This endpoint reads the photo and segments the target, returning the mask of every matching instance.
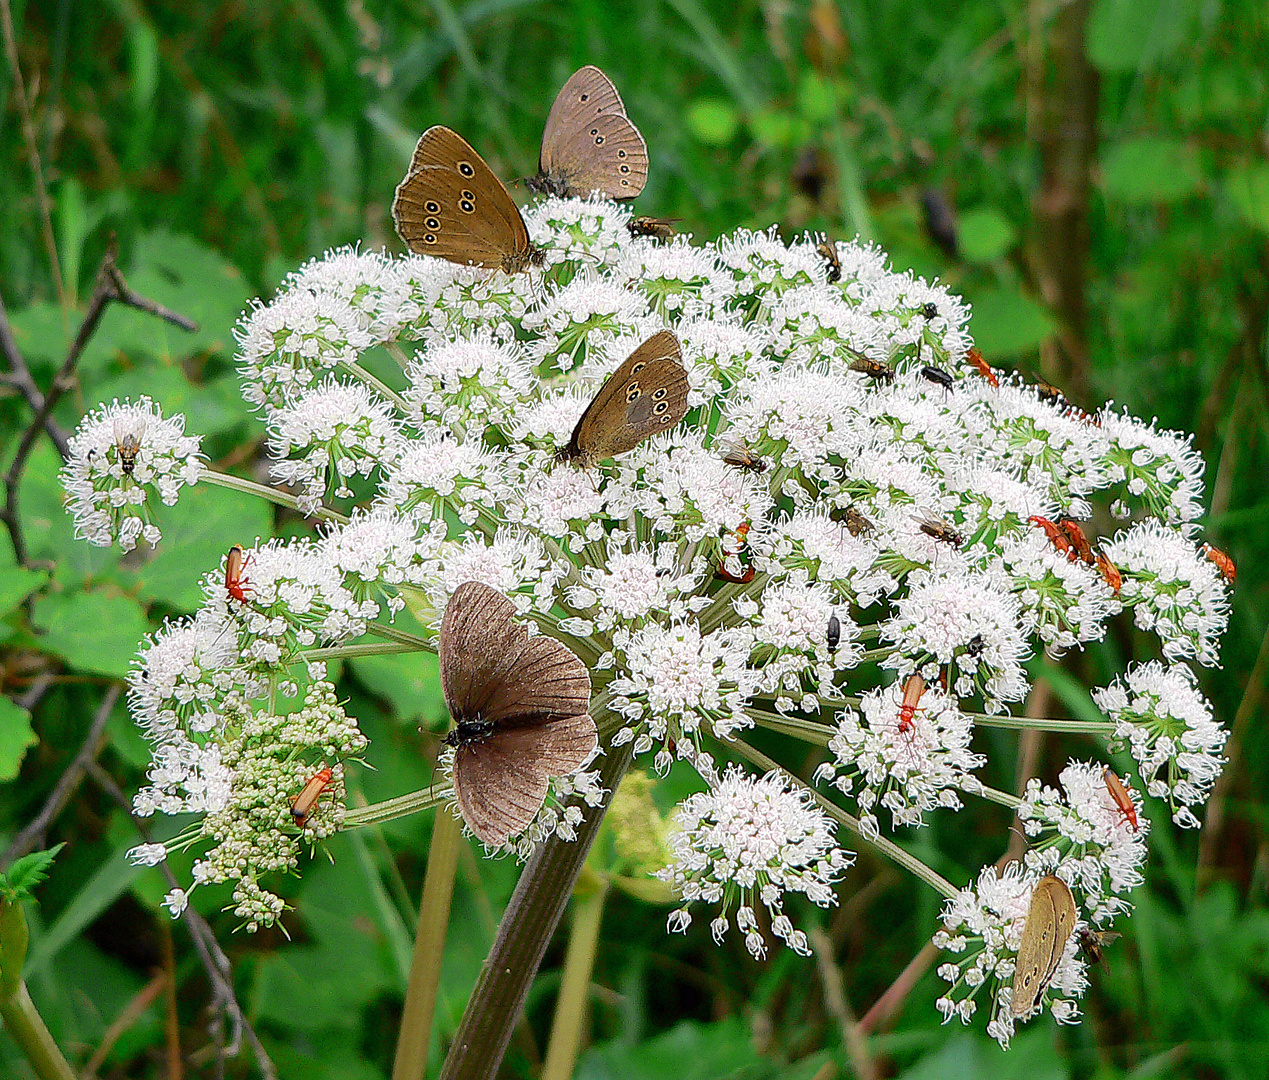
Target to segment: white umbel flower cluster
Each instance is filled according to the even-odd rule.
[[[846,860],[834,831],[845,825],[878,844],[982,795],[1012,806],[1016,798],[984,788],[981,728],[1044,723],[1011,715],[1032,689],[1026,661],[1098,640],[1121,611],[1152,635],[1160,657],[1102,691],[1104,749],[1129,748],[1145,791],[1170,799],[1177,820],[1189,824],[1219,770],[1223,737],[1185,664],[1213,664],[1228,614],[1227,583],[1197,543],[1203,465],[1186,438],[1106,409],[1092,417],[1015,377],[997,379],[970,350],[967,306],[943,287],[888,269],[882,251],[852,242],[836,245],[841,277],[831,282],[816,239],[744,230],[709,244],[632,237],[629,209],[604,201],[545,199],[524,215],[546,266],[514,277],[419,256],[340,250],[308,264],[244,316],[239,329],[244,396],[265,415],[275,478],[297,488],[299,508],[325,521],[312,538],[261,542],[206,578],[204,611],[155,635],[132,682],[132,707],[155,743],[155,776],[143,799],[147,810],[200,809],[226,836],[247,761],[244,716],[324,675],[322,662],[365,635],[432,649],[442,610],[462,581],[478,580],[509,596],[529,630],[558,638],[589,666],[601,746],[628,745],[663,774],[678,758],[696,767],[704,791],[685,802],[675,864],[665,871],[686,901],[671,923],[684,929],[691,901],[720,905],[716,933],[734,916],[755,956],[766,948],[759,906],[771,913],[771,932],[802,952],[806,945],[780,906],[790,892],[826,905]],[[941,942],[962,952],[984,942],[940,1007],[968,1018],[974,1001],[960,992],[1006,976],[1033,881],[1059,871],[1096,924],[1125,911],[1144,856],[1145,806],[1131,802],[1136,828],[1106,791],[1100,765],[1071,763],[1058,791],[1034,785],[1023,799],[1023,821],[1037,845],[1019,870],[987,874],[955,897]],[[642,342],[663,329],[678,337],[688,388],[683,422],[586,471],[555,461],[582,416],[604,434],[625,424],[623,408],[586,412],[604,381]],[[114,508],[137,500],[129,485],[165,496],[149,419],[131,474],[122,467],[113,413],[91,416],[68,472],[80,527],[98,541],[137,533]],[[507,846],[520,857],[545,836],[570,836],[598,790],[586,769],[557,781],[538,818]],[[756,779],[735,762],[770,762],[748,739],[781,735],[815,746],[819,802],[784,771]],[[1072,956],[1057,970],[1051,994],[1068,1003],[1082,988],[1082,962]],[[357,741],[311,747],[304,761],[340,763]],[[284,834],[297,774],[272,789]],[[266,897],[243,896],[244,919],[272,917]],[[163,451],[197,479],[195,448]]]

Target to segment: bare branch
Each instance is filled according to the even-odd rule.
[[[35,441],[62,395],[74,385],[76,367],[83,350],[98,326],[108,304],[115,301],[159,317],[191,332],[198,329],[195,322],[135,292],[128,286],[116,264],[117,247],[113,240],[108,247],[98,272],[93,294],[81,325],[64,361],[40,407],[35,410],[35,418],[21,438],[5,478],[6,500],[0,518],[10,534],[17,562],[25,566],[27,562],[25,545],[18,516],[18,490],[21,477]]]
[[[225,1055],[235,1054],[243,1037],[251,1048],[264,1080],[277,1080],[276,1069],[238,1002],[232,984],[230,962],[218,943],[209,925],[195,909],[187,905],[180,917],[186,924],[212,988],[214,1007],[229,1018],[231,1034],[230,1043],[224,1050]],[[96,761],[91,761],[86,769],[94,780],[130,817],[139,834],[147,843],[152,842],[150,830],[144,821],[133,814],[130,802],[109,774]],[[180,888],[179,884],[165,860],[157,864],[171,888]]]

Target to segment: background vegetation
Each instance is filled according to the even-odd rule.
[[[831,1077],[864,1067],[909,1077],[1260,1076],[1269,1050],[1266,774],[1269,748],[1260,708],[1265,682],[1269,264],[1268,8],[1253,0],[966,0],[956,3],[745,0],[576,0],[291,0],[287,2],[2,0],[13,32],[0,73],[0,295],[35,383],[47,390],[65,356],[110,237],[131,287],[199,321],[194,334],[116,305],[105,316],[54,419],[68,431],[94,403],[146,392],[188,420],[219,464],[254,469],[262,430],[236,392],[232,330],[240,310],[303,261],[345,242],[398,250],[387,209],[419,131],[437,121],[456,127],[508,178],[533,173],[542,121],[559,85],[580,63],[597,63],[617,82],[654,162],[638,212],[674,216],[698,236],[775,222],[787,236],[808,227],[879,242],[900,266],[947,281],[973,303],[972,333],[994,364],[1041,374],[1089,409],[1109,399],[1194,435],[1209,464],[1207,537],[1235,557],[1241,571],[1221,668],[1202,675],[1231,739],[1229,768],[1201,833],[1179,833],[1155,803],[1148,887],[1088,996],[1081,1026],[1030,1025],[1003,1056],[980,1030],[938,1025],[935,978],[927,971],[852,1051],[841,1033],[874,1005],[935,930],[938,898],[865,854],[821,927],[835,948],[844,1001],[833,994],[834,971],[777,950],[766,964],[751,963],[736,937],[717,949],[701,920],[686,937],[666,937],[663,909],[612,893],[601,932],[584,1077]],[[107,699],[146,630],[198,603],[197,579],[234,542],[306,528],[223,492],[197,490],[172,512],[154,558],[127,558],[74,541],[55,481],[57,451],[41,437],[21,478],[19,512],[26,564],[0,550],[0,847],[38,816],[104,703],[109,717],[91,770],[36,841],[68,842],[40,893],[26,978],[59,1043],[76,1064],[106,1077],[162,1077],[178,1044],[189,1076],[212,1075],[207,983],[185,931],[155,907],[167,885],[122,859],[138,837],[108,788],[136,789],[148,757],[121,704]],[[237,934],[217,892],[195,894],[233,962],[237,991],[284,1077],[379,1078],[389,1069],[430,822],[414,819],[339,839],[290,886],[289,936]],[[386,659],[348,664],[340,687],[371,738],[376,769],[352,780],[369,802],[426,784],[443,714],[433,669]],[[463,853],[436,1026],[442,1036],[454,1028],[516,870]],[[1059,712],[1090,709],[1085,690],[1151,649],[1125,620],[1104,643],[1045,668]],[[946,877],[963,882],[1009,845],[1008,820],[989,808],[969,835],[934,824],[911,841]],[[536,1076],[562,954],[550,952],[507,1064],[509,1076]],[[1012,742],[985,743],[995,783],[1012,788],[1021,769],[1052,779],[1070,755],[1095,751],[1078,738],[1047,740],[1016,761]],[[32,414],[11,379],[0,413],[6,467]],[[26,1074],[12,1042],[0,1035],[0,1073]],[[233,1076],[253,1071],[246,1054],[228,1064]]]

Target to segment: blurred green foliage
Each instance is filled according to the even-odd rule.
[[[496,0],[107,3],[19,0],[11,6],[35,143],[25,135],[10,64],[0,66],[6,110],[0,118],[0,290],[18,346],[42,388],[61,363],[111,236],[132,288],[199,321],[194,335],[120,306],[108,310],[55,417],[68,430],[93,403],[146,392],[186,417],[213,459],[248,469],[263,429],[237,396],[232,331],[240,310],[301,262],[336,244],[397,247],[387,209],[419,131],[438,121],[459,129],[506,179],[533,173],[542,121],[559,85],[582,62],[610,74],[651,147],[652,173],[637,206],[705,237],[742,225],[863,237],[921,275],[941,277],[974,304],[973,335],[995,365],[1043,373],[1089,409],[1109,399],[1194,435],[1209,464],[1209,537],[1241,567],[1223,670],[1202,673],[1220,719],[1236,730],[1222,822],[1206,841],[1160,821],[1151,837],[1150,879],[1077,1028],[1034,1024],[1005,1056],[979,1030],[939,1026],[930,974],[866,1051],[884,1072],[910,1077],[1261,1076],[1269,1037],[1266,807],[1267,743],[1260,717],[1266,613],[1267,430],[1269,9],[1250,0],[1093,0],[942,4],[685,0]],[[83,545],[62,510],[54,449],[42,439],[23,476],[19,506],[29,565],[0,555],[3,650],[0,756],[0,787],[0,836],[12,837],[36,814],[79,747],[109,679],[121,677],[143,632],[199,603],[198,579],[233,542],[307,528],[222,491],[193,491],[166,515],[162,548],[149,560]],[[294,905],[290,935],[234,936],[225,893],[201,888],[195,898],[234,960],[239,994],[285,1077],[382,1078],[389,1067],[430,823],[410,820],[338,839],[283,890]],[[813,965],[780,951],[753,965],[735,939],[716,949],[701,919],[685,937],[666,937],[663,911],[613,892],[604,921],[584,1078],[848,1076],[854,1067]],[[207,989],[187,938],[156,906],[167,886],[122,859],[138,836],[98,784],[84,783],[50,835],[67,842],[32,908],[27,982],[62,1048],[83,1063],[174,947],[182,1047],[205,1043]],[[827,922],[853,1010],[862,1015],[922,947],[936,924],[937,898],[863,856]],[[375,770],[353,770],[353,797],[373,801],[428,784],[433,740],[417,731],[444,722],[434,665],[385,658],[350,662],[340,685],[373,742]],[[515,877],[515,867],[463,856],[435,1029],[452,1033]],[[910,839],[912,848],[958,882],[1005,849],[1007,820],[985,809],[972,836],[935,826]],[[1110,639],[1050,670],[1061,707],[1079,716],[1087,692],[1150,647],[1124,622]],[[163,1076],[164,1005],[157,1001],[117,1034],[99,1076]],[[548,1025],[559,953],[550,953],[508,1060],[511,1075],[533,1075]],[[100,761],[126,792],[142,782],[146,749],[117,706]],[[6,464],[31,414],[12,391],[0,401]],[[1012,786],[1013,742],[987,737],[995,783]],[[1086,742],[1049,739],[1039,768],[1049,778]],[[956,216],[956,246],[925,225],[927,204]],[[31,161],[36,151],[52,207],[46,235]],[[12,1043],[0,1036],[0,1072],[27,1075]],[[45,235],[54,239],[65,296],[58,296]]]

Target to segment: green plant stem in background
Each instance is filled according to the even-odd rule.
[[[541,1080],[568,1080],[573,1076],[581,1044],[602,919],[610,883],[605,876],[589,872],[581,883],[574,898],[571,930],[545,1063],[541,1075]]]
[[[555,835],[539,846],[521,874],[441,1071],[440,1080],[491,1080],[497,1073],[513,1030],[520,1017],[526,996],[615,791],[629,767],[633,756],[633,742],[619,747],[608,747],[600,765],[600,781],[609,793],[602,807],[586,809],[576,840],[569,842]],[[602,731],[605,718],[601,717],[597,724]]]
[[[0,1018],[29,1063],[33,1074],[41,1080],[77,1080],[75,1073],[60,1052],[27,991],[26,985],[22,981],[12,997],[0,1003]]]
[[[777,771],[789,778],[797,788],[808,790],[819,806],[864,842],[914,875],[948,898],[954,897],[959,890],[931,868],[893,842],[881,836],[868,836],[863,833],[859,820],[847,813],[820,793],[783,768],[778,762],[740,739],[734,739],[729,744],[738,754],[767,771]]]
[[[462,842],[461,826],[457,818],[443,807],[437,808],[429,849],[427,868],[416,928],[416,935],[392,1075],[393,1080],[422,1080],[425,1074],[431,1033],[459,849]]]
[[[294,510],[299,510],[299,502],[297,498],[283,491],[231,474],[205,469],[199,474],[199,481],[233,490],[258,496],[268,502]],[[318,506],[309,516],[319,520],[347,524],[349,519],[339,512]]]

